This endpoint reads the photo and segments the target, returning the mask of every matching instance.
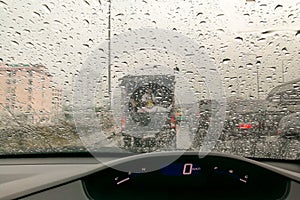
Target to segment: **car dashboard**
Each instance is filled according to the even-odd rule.
[[[300,174],[299,163],[288,164],[257,161],[237,156],[220,153],[174,152],[156,152],[129,156],[121,158],[117,156],[101,158],[102,164],[96,158],[39,158],[15,159],[2,159],[0,166],[0,199],[22,199],[26,200],[43,199],[182,199],[186,198],[201,199],[300,199]]]

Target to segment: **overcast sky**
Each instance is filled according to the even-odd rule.
[[[202,1],[160,0],[156,1],[112,0],[111,8],[111,34],[113,38],[121,34],[125,34],[133,30],[147,28],[157,28],[177,32],[190,39],[203,48],[217,68],[221,76],[227,96],[240,96],[244,98],[255,97],[264,98],[273,87],[281,83],[299,77],[300,71],[300,34],[296,34],[300,27],[300,0],[291,0],[279,1],[263,0],[254,2],[238,1]],[[96,0],[62,1],[57,0],[45,1],[30,0],[32,1],[4,0],[0,3],[1,14],[0,19],[1,52],[0,57],[4,63],[40,63],[46,66],[60,87],[67,91],[71,91],[73,78],[96,48],[101,47],[108,38],[108,2]],[[187,62],[188,58],[177,55],[171,48],[164,51],[154,50],[134,50],[117,58],[112,58],[112,73],[114,86],[116,86],[118,78],[127,74],[133,69],[145,65],[162,65],[173,69],[175,65],[180,68],[181,76],[191,84],[191,91],[204,92],[206,87],[202,80],[189,71],[196,71],[198,66]],[[259,76],[259,93],[257,89],[257,72]],[[186,89],[182,89],[180,93],[185,96]],[[203,98],[208,97],[204,94],[198,95]],[[103,82],[102,87],[108,86]],[[189,80],[196,76],[196,80]],[[131,43],[135,41],[127,41]]]

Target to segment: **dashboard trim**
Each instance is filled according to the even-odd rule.
[[[29,177],[17,178],[16,180],[12,180],[8,182],[0,183],[0,199],[11,199],[29,196],[49,189],[58,187],[79,180],[84,177],[108,167],[142,158],[152,157],[190,155],[196,155],[200,152],[157,152],[153,153],[147,153],[118,159],[112,158],[107,158],[107,162],[103,163],[71,164],[56,164],[52,163],[36,164],[21,164],[17,165],[13,164],[0,164],[0,178],[4,175],[12,175],[29,174]],[[259,166],[276,173],[282,175],[299,184],[300,182],[300,173],[291,171],[260,162],[242,157],[220,153],[208,153],[209,156],[220,156],[239,160],[254,164],[254,165]],[[205,154],[201,152],[200,156]]]

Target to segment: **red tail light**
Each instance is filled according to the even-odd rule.
[[[172,115],[170,120],[171,124],[171,128],[176,128],[176,121],[175,116]]]
[[[282,132],[280,131],[282,130],[279,130],[277,132],[279,136]]]
[[[240,129],[250,129],[254,127],[250,124],[241,124],[237,127]]]
[[[124,115],[121,120],[121,130],[124,131],[125,131],[126,125],[126,118]]]

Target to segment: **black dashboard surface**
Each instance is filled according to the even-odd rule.
[[[173,154],[175,161],[168,165],[164,164],[173,156],[168,156],[168,160],[164,157],[152,157],[136,159],[129,162],[118,164],[117,169],[109,168],[93,174],[82,179],[87,193],[93,199],[177,199],[192,198],[196,197],[206,199],[286,199],[289,187],[289,179],[281,175],[251,163],[244,161],[218,155],[210,155],[199,159],[198,155],[184,155],[177,159]],[[161,168],[147,173],[148,166],[153,166],[153,162],[156,165],[161,165]],[[123,171],[116,170],[121,168]]]
[[[9,199],[20,198],[24,200],[51,199],[182,199],[186,198],[199,199],[300,199],[300,177],[298,163],[290,164],[280,163],[280,167],[275,167],[260,161],[219,153],[210,153],[201,159],[198,152],[161,152],[137,155],[121,158],[101,158],[105,163],[101,163],[93,158],[50,158],[20,159],[12,159],[0,160],[0,199]],[[296,171],[288,170],[283,168],[297,169]]]

